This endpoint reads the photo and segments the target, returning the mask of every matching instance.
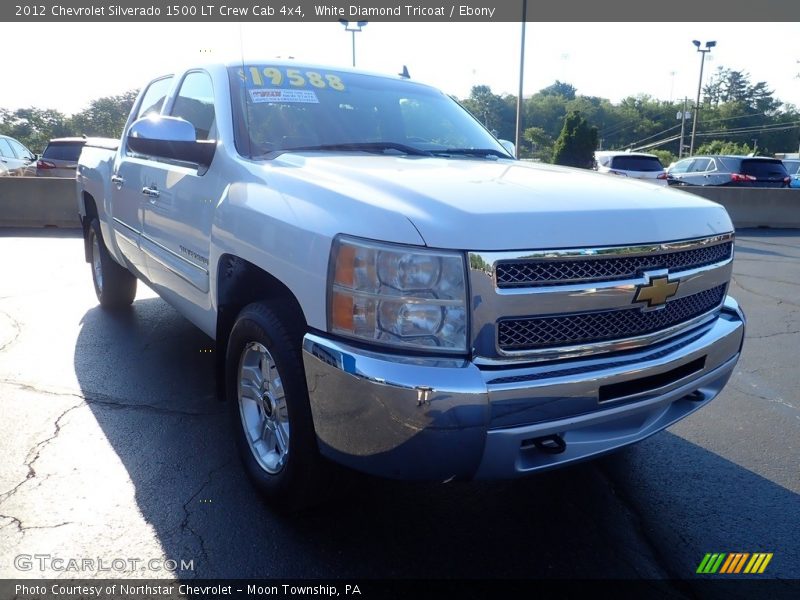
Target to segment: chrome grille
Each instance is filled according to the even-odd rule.
[[[673,272],[706,266],[730,259],[732,255],[733,242],[719,244],[644,256],[625,256],[603,257],[582,256],[578,259],[561,260],[547,259],[522,260],[497,263],[495,271],[497,286],[501,288],[548,286],[572,284],[602,280],[610,281],[634,278],[649,270],[668,269]]]
[[[684,323],[711,311],[721,305],[724,299],[727,283],[708,290],[668,302],[662,310],[644,311],[639,307],[597,312],[541,317],[529,317],[499,320],[498,325],[498,347],[505,351],[520,351],[559,346],[570,346],[610,340],[617,340],[644,335]]]

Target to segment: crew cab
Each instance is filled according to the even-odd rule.
[[[110,310],[125,310],[134,300],[139,279],[216,341],[220,394],[230,410],[243,463],[251,478],[270,500],[287,508],[313,502],[331,461],[386,478],[437,480],[518,477],[596,457],[644,439],[703,407],[723,389],[739,357],[744,337],[744,314],[728,293],[734,250],[734,229],[723,206],[678,191],[587,171],[521,162],[448,94],[405,78],[275,60],[203,65],[152,80],[140,93],[119,142],[88,140],[80,158],[76,187],[88,261],[99,303]]]

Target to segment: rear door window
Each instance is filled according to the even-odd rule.
[[[708,168],[711,160],[707,158],[699,158],[694,160],[694,161],[689,169],[689,172],[705,172]]]
[[[32,159],[33,157],[32,153],[20,143],[12,139],[8,141],[12,148],[12,149],[16,154],[17,158],[22,159]]]
[[[4,138],[0,138],[0,156],[8,158],[14,158],[15,156],[8,141]]]
[[[692,161],[691,159],[686,159],[677,162],[670,170],[670,173],[675,174],[686,173]]]

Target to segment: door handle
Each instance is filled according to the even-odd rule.
[[[120,187],[124,184],[125,179],[115,174],[110,177],[112,183]]]
[[[160,192],[153,186],[154,187],[144,187],[141,192],[152,199],[158,198],[160,196]]]

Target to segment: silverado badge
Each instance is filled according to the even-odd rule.
[[[669,282],[667,276],[651,279],[649,283],[638,286],[634,300],[634,302],[638,302],[647,301],[649,307],[654,307],[666,304],[667,299],[675,295],[679,286],[679,281]]]

